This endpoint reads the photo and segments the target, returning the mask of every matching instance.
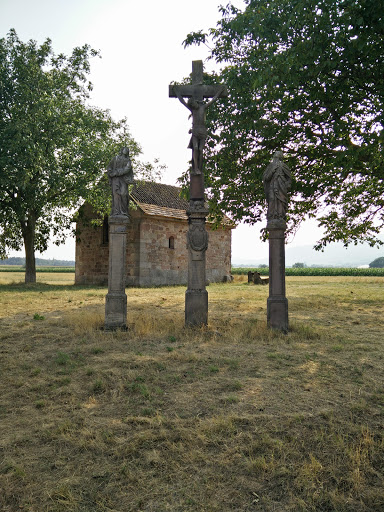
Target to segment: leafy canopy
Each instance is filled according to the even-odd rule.
[[[221,71],[209,79],[226,83],[230,92],[229,98],[216,103],[208,111],[209,132],[214,134],[207,141],[206,162],[206,182],[210,192],[212,209],[216,215],[229,214],[235,219],[253,223],[264,218],[265,205],[262,183],[262,173],[275,150],[283,150],[294,179],[288,217],[290,229],[294,230],[303,218],[317,216],[326,233],[318,248],[331,241],[341,240],[345,243],[364,239],[373,244],[377,241],[376,236],[384,225],[384,156],[383,152],[384,54],[384,0],[246,0],[243,12],[230,4],[220,8],[221,17],[216,26],[205,33],[201,31],[189,34],[184,42],[185,46],[205,43],[211,46],[210,58],[220,65]]]
[[[129,147],[134,161],[141,151],[139,146],[130,136],[125,119],[115,122],[107,111],[89,105],[88,100],[92,85],[87,78],[90,68],[90,59],[99,54],[87,45],[74,49],[70,56],[54,55],[49,38],[40,46],[34,41],[22,42],[12,29],[6,38],[0,39],[0,212],[2,219],[0,230],[0,257],[5,257],[7,249],[19,250],[24,245],[30,252],[46,250],[49,239],[53,235],[57,244],[63,240],[63,230],[71,224],[73,210],[92,193],[94,202],[101,207],[106,201],[94,191],[94,186],[100,179],[108,162],[123,144]],[[150,171],[150,165],[144,164],[144,171]]]

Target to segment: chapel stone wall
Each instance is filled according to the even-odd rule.
[[[109,246],[104,228],[99,226],[92,226],[89,220],[96,217],[90,205],[84,205],[83,212],[85,221],[80,220],[77,224],[76,251],[75,284],[104,285],[108,285],[109,255]],[[131,215],[131,222],[128,227],[127,236],[126,275],[126,284],[132,286],[138,286],[139,264],[139,227],[142,214],[134,210]]]
[[[148,216],[143,214],[140,210],[131,211],[131,222],[128,229],[127,238],[126,273],[126,286],[157,286],[186,284],[188,271],[188,252],[186,246],[186,239],[188,227],[187,221],[168,218]],[[77,228],[75,284],[84,284],[107,285],[108,281],[109,251],[108,243],[103,238],[103,228],[90,226],[89,222],[85,223],[79,222]],[[211,282],[222,282],[230,279],[231,267],[231,228],[211,230],[208,223],[209,245],[206,256],[207,280]],[[86,205],[84,212],[86,219],[92,218],[92,209]]]

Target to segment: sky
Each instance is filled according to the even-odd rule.
[[[184,49],[182,42],[189,32],[215,27],[220,15],[218,8],[220,0],[141,0],[0,0],[0,37],[4,37],[10,28],[14,28],[22,41],[33,39],[41,43],[49,36],[55,53],[71,54],[73,47],[89,44],[93,48],[100,51],[101,58],[92,59],[90,79],[94,87],[90,102],[100,108],[109,109],[115,119],[127,118],[132,136],[142,147],[144,161],[152,161],[157,158],[167,166],[162,178],[163,183],[177,185],[176,180],[186,169],[191,156],[188,146],[190,122],[187,110],[176,99],[168,97],[168,85],[173,81],[181,80],[191,72],[193,60],[206,60],[210,51],[204,46]],[[267,258],[268,252],[267,244],[260,241],[260,225],[251,226],[239,225],[233,232],[232,261]],[[314,222],[307,222],[300,229],[292,242],[292,246],[314,244],[322,235]],[[71,260],[75,258],[75,240],[71,239],[63,246],[57,247],[51,244],[46,252],[39,257]],[[214,63],[209,61],[204,64],[207,71],[214,70]],[[242,0],[232,0],[235,6],[241,8],[245,5]]]

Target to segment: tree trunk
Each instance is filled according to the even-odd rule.
[[[31,215],[30,218],[26,222],[22,223],[22,230],[24,242],[26,262],[25,283],[36,283],[36,275],[35,252],[34,244],[35,236],[35,223],[34,219]]]

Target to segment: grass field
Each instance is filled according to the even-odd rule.
[[[287,277],[287,289],[291,329],[287,336],[266,329],[267,286],[247,285],[245,276],[238,276],[233,284],[209,285],[209,326],[205,329],[184,329],[184,287],[127,290],[129,332],[102,332],[105,288],[74,287],[72,274],[40,274],[36,286],[22,284],[23,274],[0,274],[0,426],[0,511],[5,512],[191,512],[273,512],[321,511],[356,512],[384,511],[384,279],[371,277]]]

